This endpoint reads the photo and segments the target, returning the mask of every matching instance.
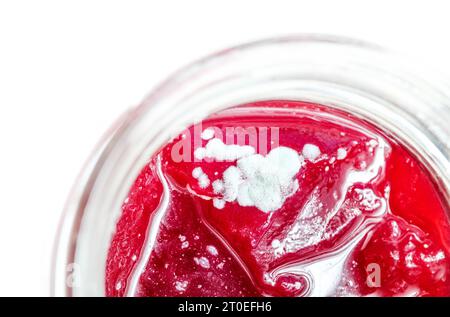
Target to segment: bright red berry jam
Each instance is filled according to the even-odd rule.
[[[156,153],[142,170],[129,192],[111,244],[106,265],[106,295],[111,296],[450,296],[450,235],[448,198],[439,190],[431,175],[417,158],[394,139],[366,122],[351,115],[319,105],[292,101],[269,101],[249,104],[220,112],[186,130]]]

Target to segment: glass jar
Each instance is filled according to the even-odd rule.
[[[187,66],[169,78],[150,94],[139,106],[124,113],[105,135],[91,156],[79,177],[67,202],[58,235],[58,242],[55,250],[52,285],[52,294],[58,296],[104,296],[106,257],[116,222],[121,212],[121,206],[135,178],[153,153],[188,126],[217,111],[243,103],[276,99],[309,101],[344,110],[375,124],[407,146],[425,165],[432,173],[445,198],[449,200],[450,188],[450,90],[448,84],[435,73],[420,67],[414,62],[374,45],[352,39],[330,36],[301,35],[259,41],[224,50]]]

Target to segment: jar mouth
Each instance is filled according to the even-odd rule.
[[[124,113],[105,134],[88,160],[78,178],[67,201],[58,231],[53,260],[51,288],[53,296],[98,296],[104,294],[104,270],[107,249],[123,199],[139,171],[153,153],[173,136],[192,123],[202,119],[215,112],[243,103],[274,99],[295,100],[317,103],[349,112],[384,129],[402,142],[438,176],[436,181],[448,199],[450,191],[449,159],[450,153],[450,128],[445,124],[450,118],[450,91],[443,80],[428,71],[423,72],[417,71],[404,59],[377,45],[354,39],[331,35],[301,34],[256,41],[226,49],[199,60],[183,68],[164,81],[137,107]]]

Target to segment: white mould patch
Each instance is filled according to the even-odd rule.
[[[214,129],[210,128],[208,128],[204,130],[201,134],[201,138],[204,140],[209,140],[213,138],[215,133]]]
[[[338,160],[342,160],[346,158],[347,154],[347,150],[343,148],[338,148],[337,153],[337,158]]]
[[[204,188],[203,189],[208,187],[210,183],[210,181],[207,175],[206,174],[202,174],[198,179],[198,184],[200,188]]]
[[[306,160],[313,161],[314,161],[320,156],[321,152],[318,146],[317,146],[313,144],[305,144],[302,151],[303,156]]]
[[[194,157],[197,159],[201,160],[205,158],[206,154],[206,149],[202,147],[198,148],[194,151]]]
[[[223,199],[217,198],[213,198],[213,206],[217,209],[223,209],[225,206],[225,201]]]
[[[198,186],[203,189],[208,187],[210,185],[210,181],[209,178],[204,172],[201,167],[197,167],[192,170],[192,175],[198,182]]]
[[[271,212],[281,208],[286,198],[293,194],[298,188],[298,183],[295,176],[299,171],[303,163],[303,158],[293,149],[286,147],[278,147],[273,149],[265,156],[258,154],[249,155],[238,160],[236,166],[231,166],[227,168],[223,174],[223,184],[217,181],[213,187],[216,192],[221,194],[223,202],[218,200],[213,200],[213,204],[220,209],[225,202],[236,202],[241,206],[253,206],[264,212]]]
[[[201,175],[205,174],[204,173],[201,167],[197,167],[192,170],[192,176],[196,179],[198,179]]]
[[[219,194],[223,192],[224,188],[224,184],[222,180],[217,180],[212,183],[213,190],[215,194]]]

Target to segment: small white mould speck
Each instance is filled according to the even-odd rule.
[[[207,188],[209,186],[210,182],[210,181],[207,175],[205,174],[201,174],[203,175],[200,175],[198,179],[198,183],[200,188]]]
[[[201,258],[194,257],[194,262],[198,265],[206,269],[208,269],[210,268],[210,264],[208,259],[205,257],[199,257]]]
[[[347,153],[346,149],[342,148],[339,148],[337,151],[337,159],[340,160],[344,159],[347,155]]]
[[[217,198],[213,198],[213,206],[218,209],[223,209],[225,206],[225,200]]]
[[[197,167],[193,169],[192,172],[192,176],[197,179],[202,175],[204,174],[202,169],[201,167]]]
[[[183,292],[187,289],[188,283],[187,281],[176,281],[175,284],[175,289],[180,292]]]
[[[204,140],[209,140],[214,137],[215,132],[214,129],[210,128],[205,129],[202,133],[201,136],[201,138]]]
[[[206,248],[209,253],[214,256],[217,256],[218,254],[218,250],[212,245],[208,245]]]

